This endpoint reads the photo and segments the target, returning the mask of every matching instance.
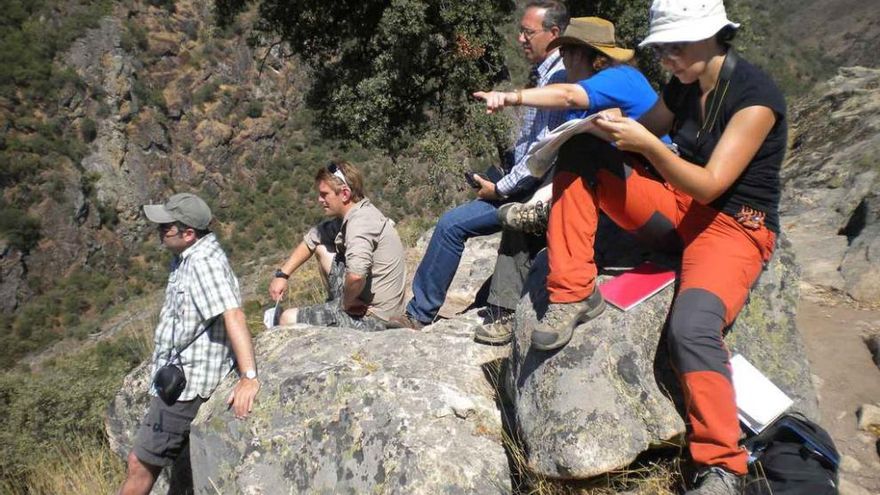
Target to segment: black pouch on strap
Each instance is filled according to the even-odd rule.
[[[184,371],[181,366],[174,364],[168,364],[158,369],[155,376],[153,384],[160,398],[169,406],[174,404],[180,396],[186,386],[186,379]]]

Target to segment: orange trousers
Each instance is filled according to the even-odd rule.
[[[588,297],[593,290],[597,273],[593,247],[600,209],[621,228],[657,243],[677,242],[683,247],[680,285],[671,311],[667,333],[670,355],[684,390],[689,430],[689,449],[694,462],[701,465],[717,465],[739,474],[746,474],[746,452],[738,446],[740,431],[729,367],[729,354],[723,342],[723,332],[735,319],[775,245],[775,234],[765,227],[754,230],[743,227],[733,217],[701,204],[651,175],[639,155],[621,152],[593,136],[579,134],[560,149],[553,185],[553,199],[547,234],[549,270],[547,286],[551,302],[574,302]]]

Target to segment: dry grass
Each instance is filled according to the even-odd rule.
[[[397,223],[396,227],[402,242],[406,248],[414,248],[421,237],[431,228],[435,225],[437,218],[433,217],[418,217],[410,219],[408,218]]]
[[[289,288],[283,301],[282,301],[286,308],[299,307],[321,303],[326,300],[326,284],[315,262],[311,261],[303,266],[292,275],[289,282]]]
[[[631,495],[674,495],[678,493],[676,487],[681,485],[681,474],[678,458],[642,462],[586,480],[574,480],[568,481],[551,479],[531,470],[522,440],[516,431],[510,411],[510,405],[505,403],[503,387],[504,359],[485,365],[484,372],[496,395],[496,401],[502,413],[503,420],[502,443],[508,456],[512,472],[513,493],[519,495],[614,495],[620,493]]]
[[[151,317],[133,322],[124,329],[124,334],[132,337],[126,341],[126,346],[136,355],[140,357],[142,361],[151,358],[154,348],[154,335],[155,329],[158,323],[158,309]]]
[[[115,493],[124,479],[125,469],[123,461],[104,444],[97,444],[83,440],[67,446],[60,446],[45,454],[42,460],[36,463],[20,482],[4,480],[0,484],[0,493],[11,495],[89,495]]]

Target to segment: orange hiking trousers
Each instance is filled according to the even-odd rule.
[[[776,235],[764,226],[753,230],[744,227],[732,217],[709,206],[703,205],[650,175],[640,155],[622,152],[591,135],[579,135],[568,141],[560,150],[553,185],[553,198],[547,234],[549,270],[547,286],[551,302],[574,302],[588,297],[593,290],[597,273],[593,247],[600,209],[620,227],[656,244],[680,244],[683,248],[680,285],[671,312],[667,332],[671,360],[679,376],[684,393],[689,431],[689,448],[694,462],[701,465],[716,465],[738,474],[746,474],[746,452],[738,446],[740,432],[729,366],[729,354],[723,342],[723,330],[731,324],[743,306],[750,290],[773,251]]]

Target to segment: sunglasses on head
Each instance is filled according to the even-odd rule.
[[[348,182],[344,174],[339,166],[335,162],[331,162],[327,165],[326,170],[334,176],[338,178],[342,181],[344,185],[350,187]]]

